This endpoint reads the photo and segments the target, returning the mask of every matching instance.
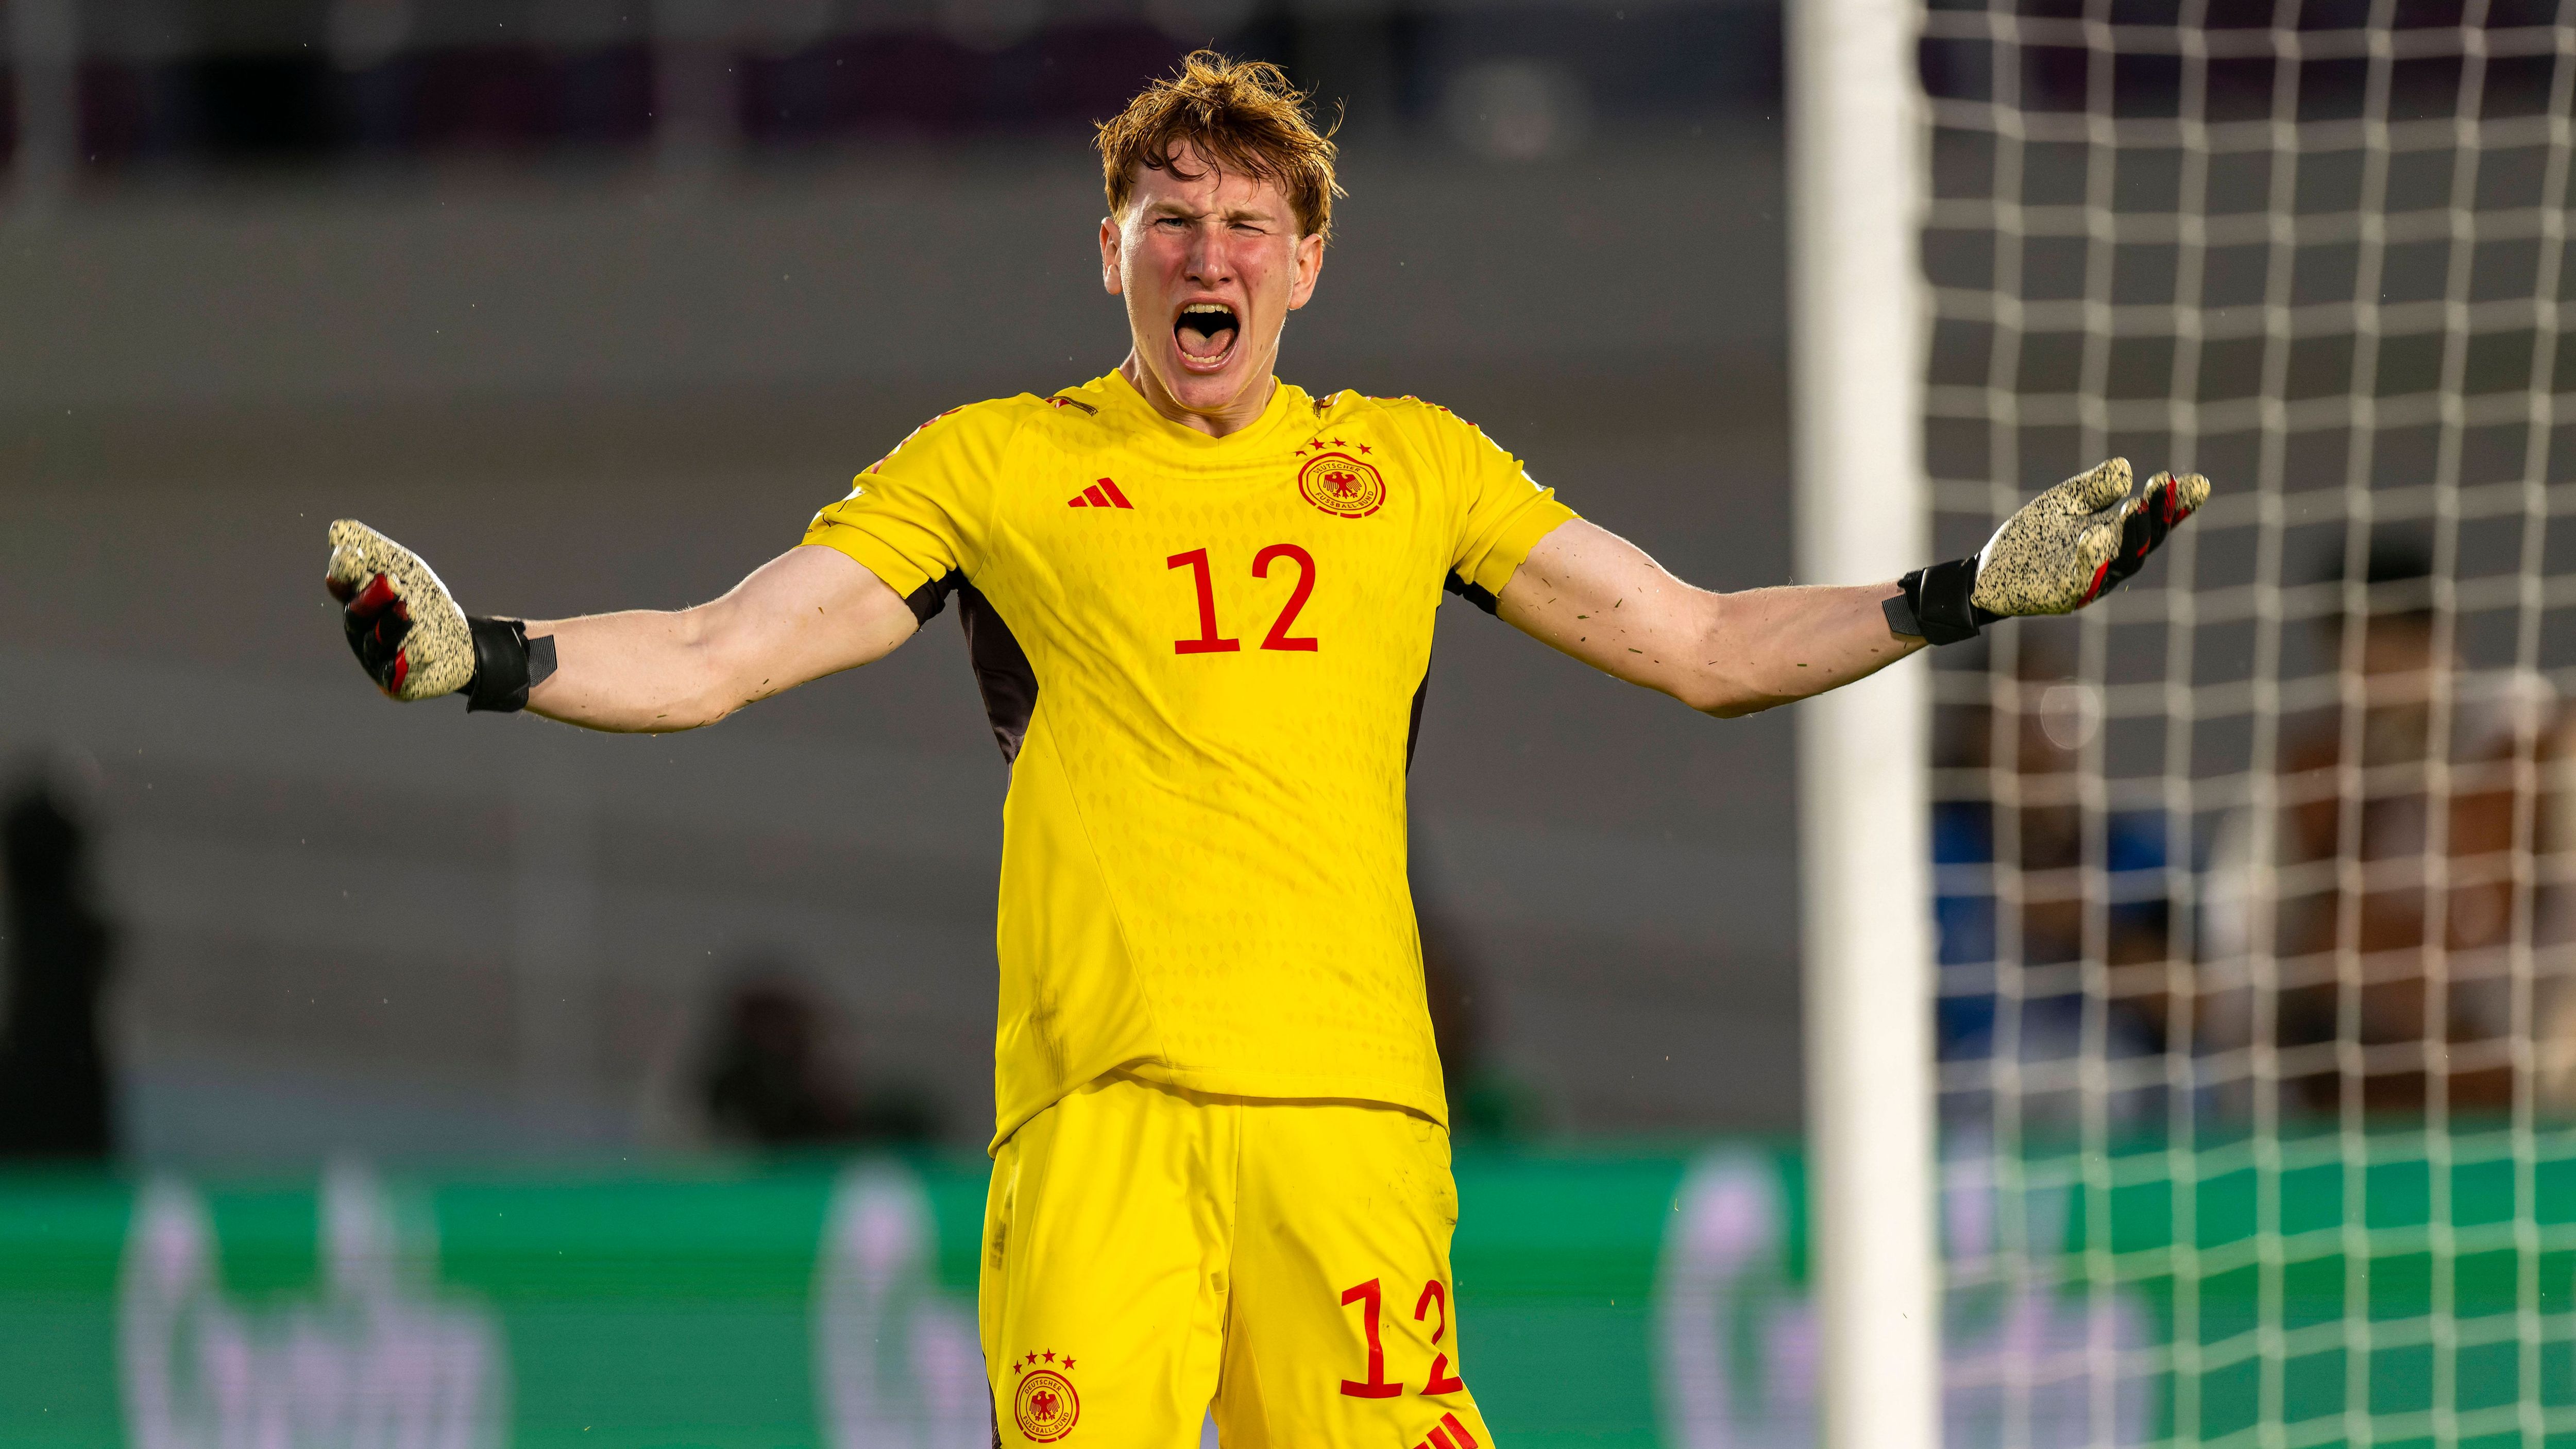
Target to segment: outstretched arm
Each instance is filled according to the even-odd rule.
[[[425,560],[360,522],[334,522],[325,583],[344,606],[344,630],[362,666],[385,694],[405,702],[463,693],[469,711],[534,709],[548,717],[601,730],[661,733],[714,723],[742,706],[809,680],[880,659],[917,631],[909,605],[864,565],[831,547],[800,546],[766,564],[716,601],[679,611],[639,611],[538,622],[465,614]]]
[[[1621,679],[1664,692],[1703,712],[1727,719],[1756,712],[1855,681],[1925,646],[1924,638],[1893,634],[1882,603],[1899,592],[1897,585],[1777,587],[1728,594],[1698,589],[1674,577],[1634,544],[1578,518],[1557,527],[1535,546],[1499,597],[1497,615],[1533,637]]]
[[[1855,587],[1781,587],[1719,595],[1683,584],[1630,543],[1579,519],[1560,524],[1532,549],[1499,597],[1497,613],[1524,631],[1617,677],[1668,693],[1704,712],[1731,718],[1807,697],[1864,677],[1930,643],[1962,642],[1997,618],[2073,613],[2134,574],[2165,538],[2207,500],[2211,485],[2201,475],[2159,473],[2134,497],[2128,461],[2115,457],[2042,493],[2010,516],[1976,555],[1912,572],[1893,582]]]
[[[659,733],[711,724],[742,707],[802,683],[880,659],[915,633],[918,624],[908,605],[869,569],[834,548],[801,545],[770,561],[715,601],[676,611],[632,611],[555,621],[529,621],[528,636],[556,640],[557,669],[531,691],[527,708],[547,717],[600,730]]]

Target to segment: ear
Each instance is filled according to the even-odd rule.
[[[1102,280],[1105,292],[1113,296],[1122,294],[1121,255],[1122,234],[1116,217],[1105,217],[1101,223],[1099,236],[1102,264]]]
[[[1310,298],[1319,280],[1325,247],[1325,240],[1319,233],[1299,236],[1294,249],[1294,277],[1288,303],[1289,310],[1301,309]]]

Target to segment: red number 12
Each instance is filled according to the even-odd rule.
[[[1367,1359],[1366,1381],[1341,1380],[1340,1393],[1346,1396],[1375,1399],[1394,1397],[1402,1392],[1402,1385],[1386,1380],[1381,1327],[1382,1297],[1381,1280],[1372,1279],[1343,1291],[1339,1300],[1345,1306],[1360,1304]],[[1445,1285],[1437,1279],[1425,1282],[1413,1316],[1421,1323],[1436,1305],[1440,1315],[1430,1338],[1435,1346],[1445,1337],[1449,1310]],[[1428,1396],[1464,1392],[1463,1380],[1450,1372],[1450,1357],[1445,1351],[1436,1353],[1421,1394]]]
[[[1293,635],[1289,632],[1314,591],[1317,569],[1312,555],[1299,545],[1281,543],[1265,547],[1256,554],[1252,569],[1253,577],[1268,579],[1272,563],[1283,559],[1297,565],[1299,577],[1286,604],[1273,623],[1259,647],[1264,650],[1286,652],[1318,652],[1320,645],[1315,637]],[[1214,588],[1208,549],[1200,548],[1168,557],[1167,568],[1189,567],[1193,571],[1199,626],[1198,636],[1174,642],[1175,653],[1185,655],[1240,652],[1241,640],[1219,636]]]

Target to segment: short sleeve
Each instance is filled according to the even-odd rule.
[[[849,494],[815,514],[802,542],[835,548],[862,564],[906,598],[956,572],[974,573],[980,529],[1013,419],[1004,405],[982,404],[951,411],[922,425],[892,452],[856,476]]]
[[[1537,543],[1558,526],[1578,515],[1529,477],[1522,463],[1475,427],[1440,410],[1439,422],[1455,461],[1461,502],[1451,570],[1462,583],[1497,598]]]

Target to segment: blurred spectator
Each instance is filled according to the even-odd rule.
[[[1992,1063],[1974,1087],[1944,1093],[1952,1116],[1990,1111],[1992,1091],[2015,1091],[2021,1121],[2071,1121],[2077,1109],[2075,1066],[2082,1056],[2134,1059],[2161,1054],[2166,1038],[2168,914],[2161,873],[2167,861],[2167,816],[2158,810],[2115,810],[2089,817],[2078,793],[2080,753],[2100,726],[2098,689],[2069,678],[2063,641],[2039,630],[2024,630],[2011,680],[1989,677],[1986,700],[1943,712],[1935,744],[1936,766],[1954,780],[1976,771],[1932,807],[1942,987],[1936,1010],[1936,1046],[1941,1061]],[[2132,1119],[2154,1110],[2162,1097],[2154,1087],[2134,1085],[2114,1091],[2113,1116]],[[2097,1017],[2089,1017],[2083,967],[2090,958],[2107,966],[2110,986]]]
[[[1436,910],[1418,904],[1427,1002],[1449,1101],[1451,1134],[1457,1140],[1517,1140],[1531,1135],[1540,1125],[1540,1105],[1534,1089],[1500,1067],[1490,1056],[1489,1011],[1481,999],[1484,974],[1458,928]]]
[[[84,830],[40,780],[20,786],[0,812],[0,851],[6,852],[6,1017],[0,1017],[0,1158],[101,1159],[113,1150],[111,1083],[101,1032],[100,1012],[112,942],[110,929],[88,898]]]
[[[800,1146],[925,1143],[937,1135],[937,1116],[923,1093],[889,1085],[866,1091],[827,1047],[833,1036],[829,1010],[807,989],[770,969],[748,975],[729,992],[703,1078],[703,1101],[719,1137],[760,1146]]]
[[[2516,862],[2565,833],[2571,822],[2559,791],[2544,788],[2567,751],[2547,684],[2520,671],[2463,672],[2448,651],[2435,613],[2430,561],[2420,545],[2383,537],[2368,552],[2362,601],[2325,618],[2319,641],[2341,676],[2338,702],[2283,722],[2278,803],[2267,851],[2249,813],[2228,822],[2212,863],[2210,936],[2202,1008],[2211,1050],[2241,1052],[2268,1035],[2285,1104],[2323,1114],[2353,1103],[2370,1112],[2422,1112],[2440,1073],[2451,1109],[2500,1110],[2511,1104],[2511,949],[2519,918],[2543,934],[2563,934]],[[2251,867],[2267,853],[2272,861],[2269,922],[2263,920],[2264,875]],[[2253,947],[2268,934],[2272,962],[2258,963]],[[2243,1083],[2251,1061],[2224,1074]]]

